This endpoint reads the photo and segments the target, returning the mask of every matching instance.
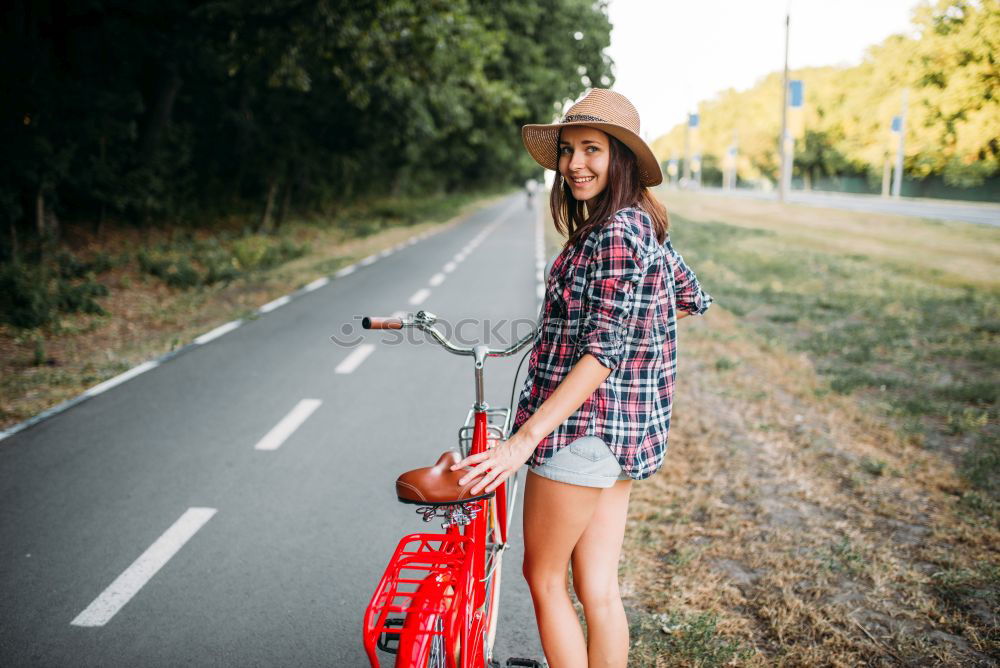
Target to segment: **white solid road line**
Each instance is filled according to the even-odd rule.
[[[536,295],[538,308],[540,308],[544,301],[546,289],[544,271],[546,265],[545,256],[546,256],[545,245],[544,228],[542,222],[542,217],[534,206],[532,210],[535,216],[535,243],[536,265]]]
[[[194,507],[189,509],[116,579],[84,610],[72,621],[70,625],[85,627],[99,627],[105,625],[183,546],[218,510],[212,508]]]
[[[236,329],[242,324],[243,320],[235,320],[224,324],[194,339],[194,343],[200,345],[205,344],[213,340],[222,336],[227,333]]]
[[[346,358],[335,368],[335,373],[340,374],[347,374],[351,373],[373,352],[375,348],[374,344],[361,344]]]
[[[409,299],[409,303],[415,306],[421,304],[431,293],[430,289],[422,288],[412,295]]]
[[[436,273],[429,281],[430,286],[439,286],[445,279],[445,273]]]
[[[303,399],[277,424],[255,445],[255,450],[277,450],[294,431],[300,427],[323,402],[318,399]]]

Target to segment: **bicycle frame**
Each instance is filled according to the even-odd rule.
[[[363,625],[365,650],[373,668],[380,666],[377,649],[396,653],[396,667],[489,668],[498,612],[498,590],[503,550],[507,548],[508,530],[518,483],[516,475],[499,485],[491,498],[441,508],[461,508],[467,521],[446,521],[444,533],[415,533],[402,537],[367,607]],[[476,402],[458,435],[462,456],[484,452],[491,444],[508,437],[510,416],[508,408],[490,409],[483,399],[483,367],[486,357],[513,355],[533,338],[533,333],[507,349],[492,351],[481,345],[467,350],[450,345],[432,326],[436,317],[421,310],[411,324],[424,330],[451,352],[476,357]],[[437,515],[435,509],[422,509],[426,520]]]

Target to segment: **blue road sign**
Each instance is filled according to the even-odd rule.
[[[699,124],[699,114],[695,113],[693,114],[689,114],[689,127],[693,128],[697,128]]]
[[[802,80],[792,80],[789,82],[790,92],[790,108],[799,108],[803,106],[804,88],[804,84]]]
[[[893,133],[897,133],[901,132],[902,125],[902,121],[901,116],[898,115],[893,117],[891,125],[891,130]]]

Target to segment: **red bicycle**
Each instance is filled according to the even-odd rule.
[[[490,408],[484,400],[484,366],[487,358],[512,356],[534,339],[534,331],[506,349],[491,349],[482,344],[465,349],[454,345],[433,327],[437,317],[424,311],[405,318],[362,318],[364,329],[400,329],[415,326],[451,353],[474,358],[476,400],[458,434],[458,450],[445,451],[434,466],[406,472],[396,480],[397,496],[402,503],[414,504],[425,522],[441,517],[443,533],[414,533],[401,538],[367,607],[363,627],[365,650],[373,668],[380,667],[379,652],[394,654],[396,668],[500,668],[492,654],[497,627],[502,558],[507,546],[509,526],[516,500],[520,474],[511,477],[490,494],[469,495],[478,478],[461,487],[456,483],[465,471],[452,472],[449,467],[470,454],[480,453],[509,436],[510,408]],[[510,658],[506,666],[543,667],[537,660]]]

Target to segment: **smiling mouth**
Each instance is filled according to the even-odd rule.
[[[574,184],[579,185],[584,185],[592,181],[597,177],[592,176],[588,177],[572,177],[571,179]]]

